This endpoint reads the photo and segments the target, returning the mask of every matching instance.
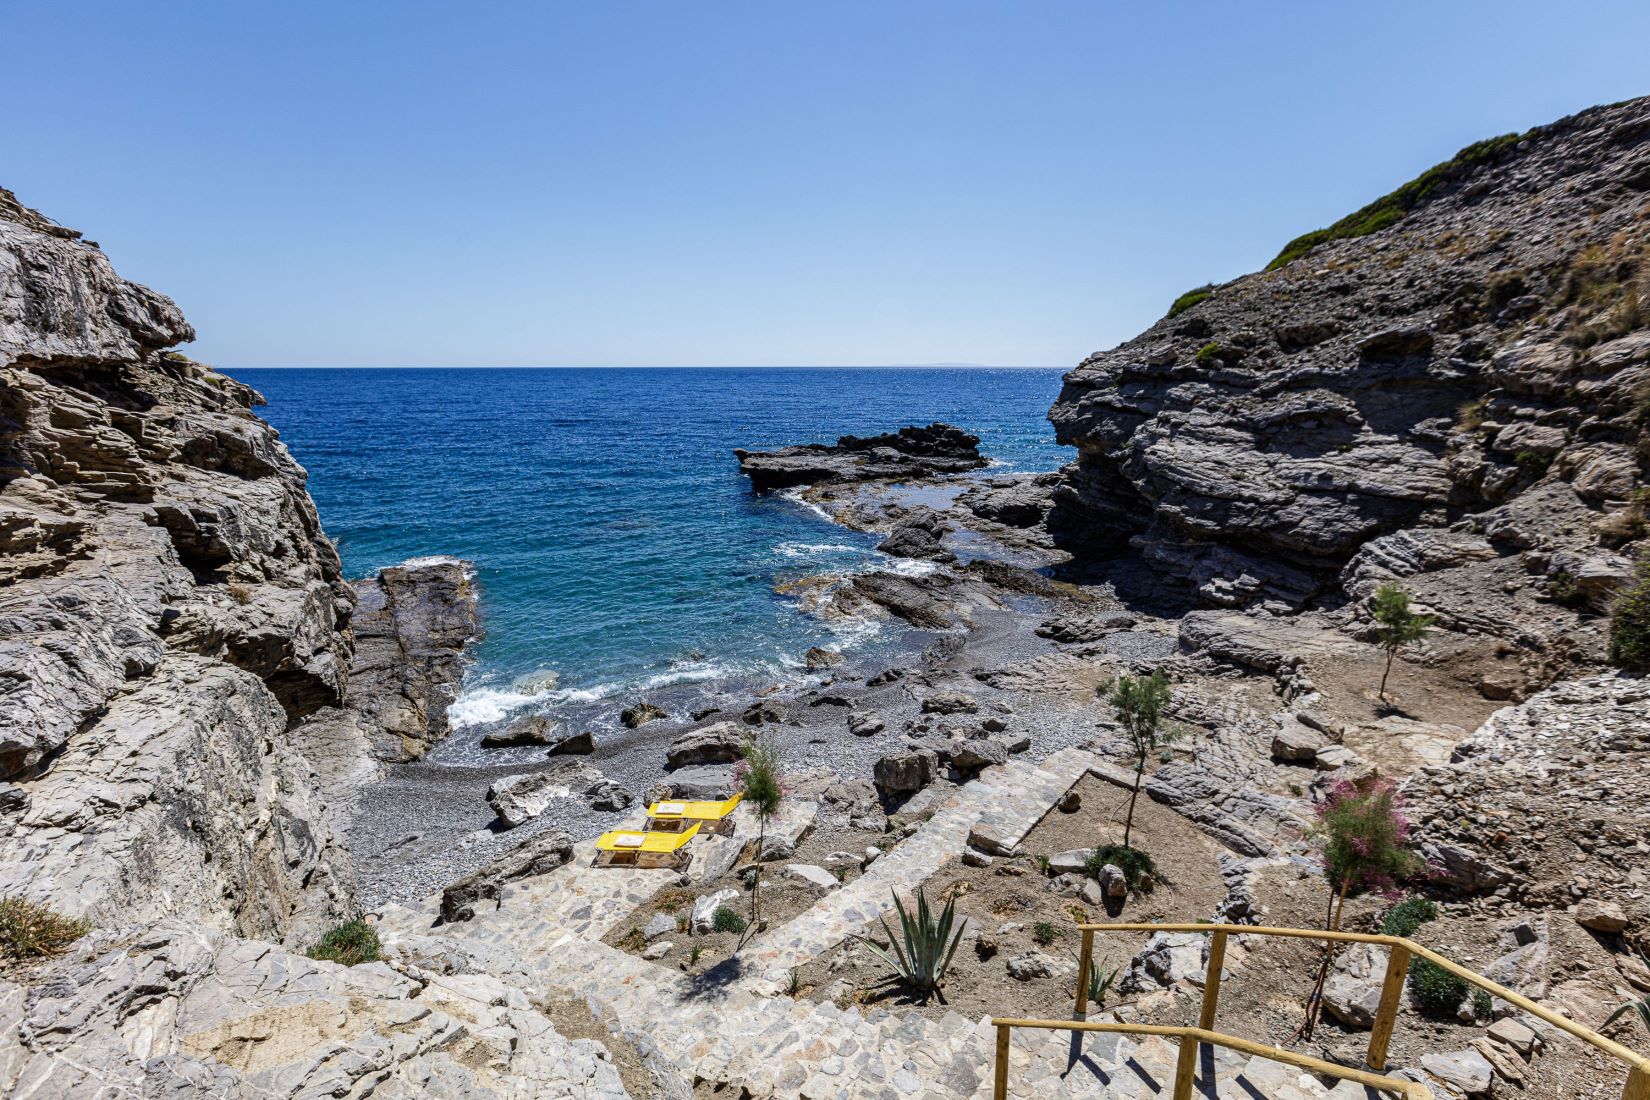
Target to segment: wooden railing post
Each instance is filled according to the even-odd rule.
[[[1623,1095],[1623,1100],[1650,1100],[1650,1070],[1641,1064],[1630,1068]]]
[[[997,1031],[995,1071],[994,1080],[994,1100],[1007,1100],[1007,1090],[1009,1066],[1010,1028],[1007,1024],[997,1024]]]
[[[1391,947],[1365,1064],[1375,1072],[1383,1071],[1410,962],[1410,950],[1396,943]]]
[[[1173,1095],[1173,1100],[1191,1100],[1199,1047],[1199,1041],[1195,1035],[1183,1035],[1180,1040]]]
[[[1092,967],[1093,949],[1093,930],[1085,929],[1082,934],[1075,1013],[1078,1019],[1084,1018],[1087,1010],[1090,971]]]
[[[1212,933],[1209,959],[1206,970],[1203,996],[1199,1024],[1200,1028],[1211,1031],[1214,1027],[1228,933],[1222,929]]]

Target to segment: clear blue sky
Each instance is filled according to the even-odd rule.
[[[0,181],[26,202],[99,240],[124,274],[173,295],[202,333],[193,353],[227,367],[292,365],[873,364],[947,361],[1063,365],[1136,333],[1187,287],[1255,269],[1296,233],[1325,224],[1474,140],[1650,91],[1650,3],[1473,2],[1108,4],[1021,0],[493,3],[11,2],[0,11],[7,85]]]

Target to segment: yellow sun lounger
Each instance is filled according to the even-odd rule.
[[[700,829],[696,822],[691,828],[677,832],[615,830],[603,834],[598,838],[596,866],[670,867],[683,865],[687,854],[684,849]]]
[[[730,815],[742,800],[742,794],[736,793],[730,798],[719,801],[661,801],[651,804],[648,809],[648,816],[651,824],[662,830],[671,830],[685,827],[690,822],[703,824],[708,832],[724,833],[731,824]]]

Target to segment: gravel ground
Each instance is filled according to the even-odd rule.
[[[720,704],[723,711],[703,721],[734,719],[760,696],[784,712],[782,723],[763,725],[795,768],[827,768],[843,778],[869,779],[877,759],[904,746],[906,725],[919,717],[921,698],[932,690],[964,690],[998,713],[1007,707],[1010,733],[1031,735],[1030,756],[1039,759],[1059,749],[1091,739],[1099,712],[1092,704],[1092,684],[1066,682],[1061,673],[1080,663],[1100,668],[1161,659],[1174,649],[1173,635],[1141,629],[1110,637],[1084,662],[1050,656],[1072,650],[1035,635],[1035,627],[1059,610],[1058,600],[1003,591],[975,581],[976,600],[967,627],[952,632],[888,630],[889,641],[829,671],[773,692],[771,683],[734,685],[711,697],[694,686],[649,697],[672,715],[631,732],[617,725],[617,711],[632,700],[614,700],[608,730],[596,726],[597,752],[584,759],[640,797],[664,776],[664,754],[670,742],[695,724],[688,714],[707,705]],[[545,767],[540,750],[501,750],[499,766],[458,765],[433,759],[397,766],[364,794],[350,834],[364,905],[370,910],[390,901],[408,902],[434,892],[544,828],[566,828],[579,840],[613,827],[622,814],[594,811],[572,799],[557,800],[540,818],[512,830],[498,830],[485,797],[488,786],[500,778]],[[846,730],[849,712],[875,710],[885,721],[885,731],[872,737],[855,737]],[[869,687],[864,681],[889,668],[905,669],[905,675],[889,683]],[[988,546],[975,532],[962,534],[973,557]],[[1025,669],[1025,674],[982,681],[978,676],[1005,669]],[[821,695],[842,697],[849,705],[812,705]],[[1003,558],[1026,564],[1024,549],[1004,550]]]

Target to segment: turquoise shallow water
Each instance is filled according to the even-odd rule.
[[[518,709],[589,703],[668,685],[782,674],[811,644],[863,645],[861,626],[814,621],[772,591],[776,583],[802,575],[889,567],[871,537],[844,530],[793,499],[753,496],[730,452],[879,432],[940,419],[974,431],[1003,472],[1054,469],[1072,454],[1054,443],[1044,415],[1060,384],[1057,369],[728,369],[537,370],[244,370],[233,373],[269,398],[263,412],[310,474],[310,491],[352,577],[414,556],[450,553],[476,562],[487,632],[453,715],[456,726],[492,721]]]

